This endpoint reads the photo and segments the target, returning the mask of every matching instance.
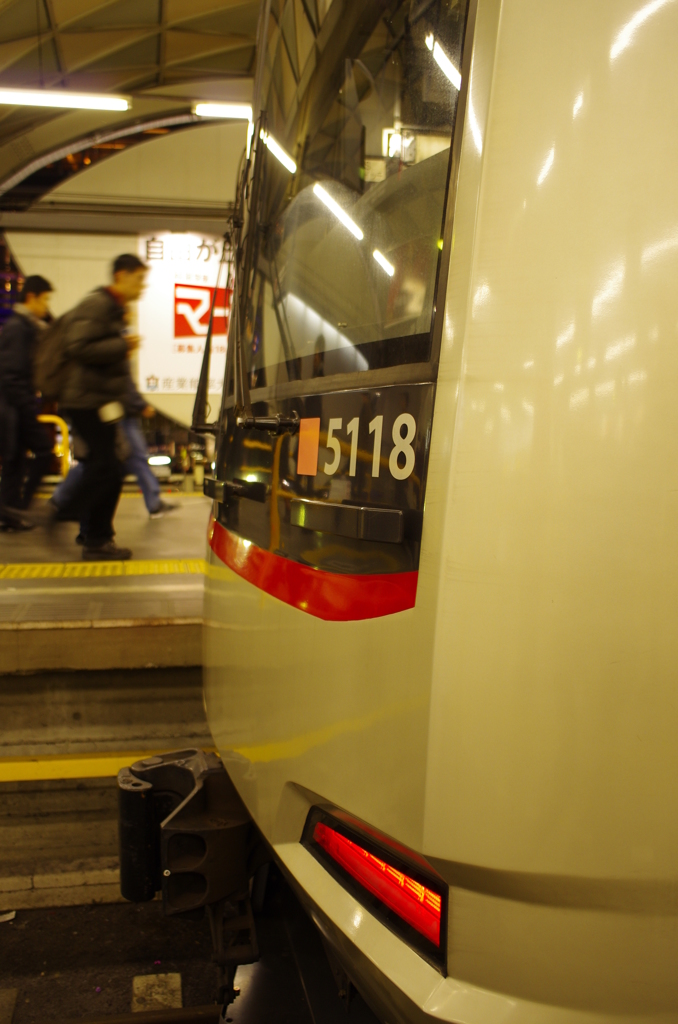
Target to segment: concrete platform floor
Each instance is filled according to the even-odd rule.
[[[204,558],[210,499],[196,493],[190,495],[178,492],[162,494],[164,499],[178,505],[177,509],[159,519],[150,519],[140,493],[122,493],[114,522],[117,543],[132,548],[134,559],[177,559]],[[79,531],[77,523],[58,523],[48,531],[40,524],[34,530],[25,532],[0,532],[0,564],[66,562],[81,561],[81,548],[73,542]],[[29,515],[38,524],[44,523],[46,514],[45,499],[37,499]]]
[[[78,524],[66,523],[22,533],[0,533],[0,672],[41,671],[52,669],[139,667],[146,665],[194,665],[200,663],[203,575],[210,502],[201,495],[169,495],[179,508],[160,519],[150,521],[140,494],[123,494],[115,521],[119,542],[132,547],[135,556],[128,562],[82,563],[80,547],[74,543]],[[45,522],[44,502],[36,502],[35,520]],[[59,626],[69,626],[66,634]]]

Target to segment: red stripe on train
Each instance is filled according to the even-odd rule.
[[[282,601],[314,616],[330,621],[345,621],[375,618],[409,609],[415,606],[418,575],[417,571],[391,574],[353,575],[331,573],[306,566],[260,548],[224,528],[221,524],[213,520],[209,534],[210,547],[220,560],[241,577],[260,589]]]

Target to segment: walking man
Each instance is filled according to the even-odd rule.
[[[148,451],[143,432],[138,421],[138,416],[149,418],[156,414],[154,408],[148,405],[138,391],[130,375],[129,388],[126,403],[126,416],[120,424],[129,450],[124,463],[125,476],[131,475],[136,477],[151,519],[161,518],[166,513],[174,510],[179,506],[163,499],[161,495],[161,485],[148,464]],[[59,518],[80,518],[72,513],[73,499],[79,489],[85,469],[84,462],[79,461],[70,469],[66,478],[59,484],[50,501],[57,507]],[[81,532],[76,539],[79,543],[87,531],[81,524]]]
[[[61,408],[86,446],[85,468],[75,499],[86,532],[83,536],[83,560],[90,561],[130,559],[131,549],[118,546],[114,541],[113,521],[124,479],[124,466],[119,457],[119,440],[120,424],[124,417],[130,379],[128,357],[138,347],[139,337],[127,334],[126,306],[140,297],[145,283],[146,267],[134,254],[123,254],[113,262],[111,285],[96,289],[68,314],[64,337],[65,355],[70,361],[67,377],[60,399]]]
[[[33,382],[33,364],[38,337],[45,326],[45,318],[49,316],[49,298],[53,288],[43,276],[33,275],[25,279],[18,302],[0,335],[0,404],[3,408],[3,463],[0,484],[0,521],[6,529],[20,530],[31,529],[34,524],[21,513],[29,508],[31,500],[50,464],[52,453],[52,445],[49,432],[38,420],[39,402]],[[27,460],[28,451],[32,452],[34,458]]]

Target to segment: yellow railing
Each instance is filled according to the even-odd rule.
[[[69,429],[65,420],[58,416],[53,414],[46,414],[38,416],[39,422],[55,424],[58,428],[54,450],[54,454],[60,459],[60,470],[62,477],[66,476],[70,468],[71,461]]]

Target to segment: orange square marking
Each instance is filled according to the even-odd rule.
[[[305,418],[300,420],[298,451],[297,475],[306,475],[313,476],[317,475],[319,446],[320,418]]]

